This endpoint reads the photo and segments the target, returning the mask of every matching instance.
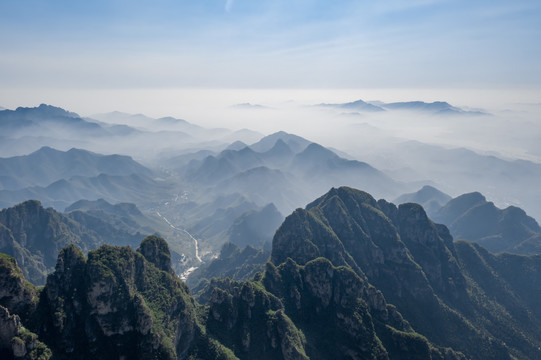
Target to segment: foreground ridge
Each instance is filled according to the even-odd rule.
[[[169,249],[165,240],[155,236],[147,237],[137,249],[104,245],[85,256],[74,244],[60,251],[55,269],[41,291],[26,282],[14,259],[4,254],[0,259],[0,319],[13,330],[0,336],[0,351],[12,358],[20,358],[24,348],[26,358],[38,358],[30,349],[40,349],[39,358],[77,359],[99,358],[224,359],[527,359],[541,357],[541,313],[539,309],[541,256],[493,255],[480,246],[464,241],[454,242],[446,227],[432,222],[420,205],[406,203],[398,207],[359,190],[344,187],[332,190],[302,209],[297,209],[285,220],[274,236],[270,261],[249,281],[237,281],[230,278],[212,279],[199,288],[198,297],[205,305],[197,304],[185,284],[173,274]],[[21,338],[23,324],[28,333]]]

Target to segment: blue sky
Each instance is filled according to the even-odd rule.
[[[410,88],[541,88],[541,2],[537,0],[502,1],[424,0],[321,1],[309,0],[290,1],[240,0],[211,1],[207,0],[102,1],[0,0],[0,88],[61,88],[65,89],[160,88]]]

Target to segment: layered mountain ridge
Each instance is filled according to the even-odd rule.
[[[65,152],[48,147],[44,147],[28,155],[0,159],[0,170],[3,189],[14,190],[32,186],[45,186],[62,179],[69,179],[75,176],[95,177],[101,174],[120,175],[141,174],[150,175],[151,171],[127,156],[113,155],[102,155],[79,149],[73,148]]]
[[[367,102],[360,99],[358,100],[346,103],[334,104],[320,104],[319,106],[339,109],[344,110],[351,110],[365,112],[405,111],[409,111],[421,113],[426,113],[441,116],[455,116],[466,115],[471,116],[488,115],[486,112],[475,110],[474,111],[461,109],[444,101],[437,101],[429,103],[422,101],[414,101],[400,102],[386,103],[378,101]]]
[[[160,233],[167,234],[172,247],[179,250],[187,246],[183,239],[171,233],[169,225],[146,217],[132,204],[123,204],[111,205],[103,200],[96,202],[83,201],[72,205],[72,211],[62,214],[51,208],[44,208],[37,200],[31,200],[0,211],[0,252],[13,256],[18,262],[26,279],[37,285],[44,285],[47,276],[54,268],[59,250],[73,243],[86,253],[104,244],[136,247],[144,237],[151,234]],[[183,260],[181,255],[175,251],[171,251],[177,270],[179,263]],[[85,206],[96,210],[85,211]],[[111,210],[103,212],[103,208]]]
[[[7,297],[0,297],[0,304],[19,316],[24,325],[58,358],[98,356],[105,358],[158,356],[162,358],[222,359],[367,359],[529,359],[541,356],[541,314],[537,306],[541,293],[539,278],[541,260],[540,256],[492,255],[480,246],[463,241],[453,242],[447,227],[432,223],[421,206],[409,203],[397,206],[358,190],[343,187],[332,189],[303,209],[298,209],[286,218],[274,236],[271,257],[264,270],[248,281],[217,279],[209,282],[198,296],[207,306],[198,306],[182,283],[172,275],[170,255],[165,241],[155,237],[146,238],[138,249],[103,246],[89,253],[88,259],[72,245],[60,252],[54,273],[49,276],[44,290],[36,294],[22,279],[20,271],[14,270],[0,279],[15,278],[13,291],[39,300],[23,301],[35,316],[28,316],[14,308]],[[233,247],[224,250],[224,259],[240,252]],[[31,318],[43,319],[35,325]],[[13,268],[12,260],[6,267]]]
[[[455,239],[464,239],[478,243],[488,250],[494,253],[508,252],[518,254],[530,255],[540,253],[541,245],[541,229],[536,220],[519,207],[509,206],[503,209],[498,208],[493,202],[487,200],[485,196],[478,192],[467,193],[453,198],[430,186],[425,186],[416,193],[406,194],[396,199],[396,203],[415,202],[420,204],[425,208],[431,219],[447,226]]]

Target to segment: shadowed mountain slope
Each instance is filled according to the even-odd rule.
[[[520,208],[513,206],[502,209],[497,208],[492,202],[488,202],[482,194],[477,192],[462,195],[451,200],[433,215],[433,219],[448,226],[454,237],[476,242],[494,253],[507,252],[522,254],[535,254],[541,252],[541,229],[535,219],[529,216]]]

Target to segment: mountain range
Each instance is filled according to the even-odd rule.
[[[135,174],[152,175],[151,171],[135,161],[131,157],[118,155],[102,155],[79,149],[72,148],[68,151],[61,151],[48,147],[44,147],[28,155],[5,158],[0,158],[0,189],[15,190],[33,186],[46,186],[62,179],[69,179],[75,176],[95,177],[101,174],[117,175],[119,176]]]
[[[26,279],[37,285],[44,285],[47,276],[54,268],[58,252],[64,247],[73,244],[86,253],[104,244],[136,247],[146,235],[157,234],[166,236],[172,248],[171,252],[173,261],[172,266],[180,273],[190,263],[183,253],[188,251],[194,245],[186,235],[173,229],[160,218],[154,218],[143,214],[134,204],[124,203],[113,205],[101,199],[93,202],[85,200],[71,205],[66,213],[60,213],[51,208],[44,208],[37,200],[31,200],[0,211],[0,252],[15,257]]]
[[[524,210],[514,206],[510,206],[504,209],[499,209],[492,202],[488,202],[482,194],[476,192],[462,195],[451,200],[433,216],[433,220],[447,225],[455,238],[467,239],[478,243],[493,253],[506,252],[521,254],[539,254],[541,249],[541,229],[535,219],[527,215]]]
[[[1,352],[23,354],[33,358],[84,358],[237,359],[505,359],[533,359],[541,356],[541,343],[539,299],[541,260],[540,256],[493,255],[480,246],[464,241],[454,241],[445,226],[432,223],[420,205],[409,203],[397,206],[384,200],[377,201],[367,193],[346,187],[334,188],[302,209],[297,209],[285,219],[273,238],[271,256],[264,269],[247,281],[216,279],[203,284],[198,296],[207,305],[198,305],[186,287],[173,273],[167,242],[155,236],[146,238],[137,249],[104,245],[85,256],[73,244],[60,251],[56,267],[41,292],[26,283],[16,261],[6,256],[0,257],[0,284],[9,285],[0,287]],[[229,245],[223,249],[222,260],[237,258],[244,251]]]
[[[134,115],[117,112],[95,115],[96,118],[82,117],[78,114],[50,105],[42,104],[37,107],[30,108],[20,107],[14,110],[0,110],[0,131],[2,138],[0,145],[0,153],[4,156],[14,156],[28,154],[28,151],[35,151],[44,146],[53,147],[58,149],[83,148],[87,150],[98,152],[129,154],[151,161],[159,155],[184,152],[188,149],[206,147],[206,148],[219,147],[237,140],[252,142],[260,138],[261,134],[250,130],[208,129],[189,123],[185,120],[168,117],[156,119],[139,114]]]
[[[60,210],[81,199],[96,200],[102,198],[112,202],[134,202],[140,204],[147,204],[168,196],[168,185],[163,181],[157,180],[153,172],[128,156],[114,155],[102,155],[79,149],[72,149],[68,151],[60,151],[48,147],[44,147],[26,156],[19,156],[7,158],[0,158],[0,207],[12,206],[28,199],[36,199],[40,201],[46,206],[52,206]]]
[[[497,208],[494,203],[486,200],[485,196],[478,192],[469,193],[453,198],[430,186],[424,186],[421,190],[398,197],[395,202],[400,204],[410,202],[417,203],[423,206],[432,220],[447,226],[454,238],[472,241],[481,245],[488,250],[494,253],[506,252],[518,254],[527,254],[531,255],[540,253],[541,245],[541,229],[535,219],[530,216],[521,208],[514,206],[509,206],[504,209]]]
[[[390,189],[400,189],[402,185],[395,182],[383,173],[368,164],[358,161],[345,159],[325,147],[297,136],[283,132],[279,132],[263,138],[258,142],[237,150],[227,149],[216,155],[210,155],[202,159],[193,159],[184,167],[177,170],[187,181],[205,185],[215,193],[230,194],[238,192],[245,195],[261,206],[272,203],[284,214],[305,203],[313,196],[333,186],[347,185],[356,186],[361,184],[366,188],[379,194],[388,194]]]
[[[366,112],[402,111],[412,111],[434,115],[452,116],[461,115],[477,116],[480,115],[488,115],[487,113],[476,110],[474,111],[466,110],[453,106],[446,102],[442,101],[438,101],[429,103],[421,101],[398,102],[386,103],[378,101],[370,102],[366,102],[360,99],[352,102],[335,104],[321,104],[317,106],[339,109],[342,110]]]
[[[68,152],[45,147],[27,155],[0,159],[0,207],[11,207],[30,199],[39,200],[45,207],[52,206],[59,211],[82,199],[94,201],[102,199],[111,203],[133,203],[148,216],[163,216],[171,225],[179,244],[193,243],[189,248],[181,249],[172,239],[173,249],[191,258],[186,264],[199,264],[196,254],[198,249],[206,261],[219,254],[221,248],[235,232],[233,225],[249,212],[260,211],[271,203],[282,214],[287,214],[332,187],[347,186],[362,188],[378,197],[391,198],[415,188],[421,183],[430,183],[450,193],[463,193],[463,189],[482,192],[498,206],[511,203],[535,217],[539,216],[539,195],[535,189],[541,172],[539,164],[522,160],[511,161],[465,149],[453,149],[413,142],[402,143],[388,158],[403,165],[406,170],[382,171],[369,164],[296,135],[280,132],[261,138],[242,130],[238,133],[225,129],[206,129],[180,119],[170,117],[155,119],[142,115],[132,115],[115,112],[88,118],[53,106],[43,105],[35,108],[22,108],[0,112],[0,126],[5,126],[0,147],[29,149],[38,145],[46,138],[65,147],[65,141],[90,149],[89,141],[124,146],[131,145],[138,150],[134,153],[155,158],[158,153],[162,161],[153,163],[152,171],[130,157],[118,155],[103,155],[70,146]],[[508,235],[503,236],[508,247],[501,244],[490,250],[529,253],[536,251],[537,230],[527,225],[520,238],[520,242],[531,239],[522,246]],[[443,102],[432,103],[412,102],[386,104],[392,107],[412,107],[438,111],[453,106]],[[265,234],[254,235],[251,241],[237,241],[239,246],[251,245],[261,247],[279,225],[275,222]],[[481,240],[447,222],[454,236],[472,237],[472,241]],[[432,217],[434,209],[443,204],[441,199],[431,205],[420,201]],[[347,106],[371,105],[386,108],[383,103],[357,101]],[[501,237],[502,229],[495,233],[486,232],[482,237]],[[66,124],[71,134],[56,132]],[[406,176],[408,166],[415,176]],[[228,142],[228,136],[233,136],[236,141]],[[94,136],[90,139],[88,129]]]
[[[448,194],[460,194],[478,191],[494,201],[500,207],[512,204],[524,209],[535,218],[541,218],[541,193],[536,185],[541,177],[541,164],[533,161],[516,159],[510,159],[492,154],[481,153],[462,147],[449,147],[423,143],[416,141],[407,141],[398,143],[385,150],[372,151],[375,156],[367,156],[371,163],[379,164],[382,169],[393,167],[399,167],[395,170],[386,172],[393,178],[407,183],[418,182],[422,184],[429,184]]]
[[[223,244],[228,241],[236,243],[242,248],[247,245],[262,248],[270,240],[279,223],[276,219],[309,202],[312,198],[334,186],[361,186],[381,196],[397,196],[402,189],[410,189],[407,184],[395,182],[385,174],[366,163],[341,157],[331,150],[298,136],[284,132],[276,132],[250,145],[237,142],[218,153],[209,154],[203,153],[186,154],[183,158],[175,157],[179,164],[168,162],[171,175],[186,190],[185,197],[176,197],[160,208],[160,212],[175,224],[180,224],[197,239],[203,261],[210,261],[212,257],[218,255]],[[264,212],[270,206],[276,210],[270,213],[265,225],[247,212]],[[241,235],[245,240],[240,239],[237,235]]]

